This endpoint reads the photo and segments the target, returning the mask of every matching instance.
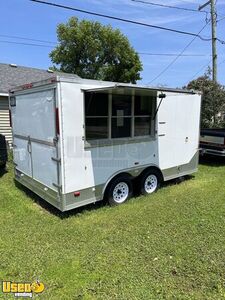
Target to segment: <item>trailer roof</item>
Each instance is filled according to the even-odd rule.
[[[148,94],[148,96],[150,91],[169,92],[192,94],[201,94],[201,92],[192,90],[180,89],[175,88],[159,87],[146,86],[134,84],[119,83],[87,79],[83,79],[76,76],[76,75],[68,77],[63,75],[55,76],[46,80],[39,81],[35,82],[30,82],[21,86],[16,87],[10,90],[10,92],[13,92],[40,86],[57,82],[64,82],[80,84],[85,86],[90,85],[96,86],[92,88],[85,87],[81,90],[88,92],[98,92],[107,91],[118,92],[122,89],[127,89],[127,92],[130,93],[135,90],[137,94],[142,94],[140,95]]]
[[[93,88],[83,88],[84,91],[89,92],[100,92],[105,90],[109,91],[110,89],[113,90],[124,89],[126,88],[130,90],[133,89],[138,90],[142,90],[142,92],[147,91],[149,95],[149,91],[171,92],[179,93],[194,94],[201,94],[201,92],[199,91],[183,89],[172,88],[162,87],[157,87],[147,86],[135,84],[124,83],[110,82],[97,80],[85,79],[75,79],[71,81],[72,78],[65,78],[62,76],[57,76],[59,81],[70,82],[74,82],[86,85],[91,84],[95,85],[99,84],[99,87]]]

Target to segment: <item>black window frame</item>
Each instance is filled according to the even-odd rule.
[[[155,136],[155,123],[154,116],[156,107],[157,99],[157,92],[153,95],[149,93],[149,96],[143,96],[146,97],[153,98],[149,101],[151,101],[151,114],[147,115],[136,115],[134,114],[135,106],[135,99],[136,95],[132,95],[122,94],[123,95],[130,96],[131,100],[131,115],[126,115],[122,117],[126,118],[130,118],[131,120],[131,133],[129,137],[112,137],[112,119],[117,118],[117,116],[113,116],[112,113],[112,98],[117,96],[117,95],[121,96],[121,94],[112,93],[107,91],[105,92],[101,92],[108,95],[108,116],[90,116],[86,116],[85,107],[85,94],[90,92],[84,92],[84,98],[83,96],[84,106],[84,139],[87,143],[100,142],[104,142],[111,141],[109,142],[122,140],[120,141],[129,140],[136,140],[144,138],[154,138]],[[100,139],[87,139],[86,136],[86,118],[105,118],[107,117],[108,121],[107,129],[108,133],[108,137],[103,139],[99,138]],[[148,118],[146,117],[150,118],[150,125],[149,123],[150,134],[144,135],[135,135],[135,118]],[[98,92],[95,93],[98,94]],[[94,93],[96,92],[91,92]]]

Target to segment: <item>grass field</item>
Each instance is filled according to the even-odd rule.
[[[12,172],[12,166],[8,165],[8,173],[1,172],[0,179],[0,280],[19,281],[32,281],[38,278],[45,284],[46,289],[38,298],[47,300],[54,299],[58,300],[77,299],[148,299],[225,299],[225,164],[222,162],[213,164],[207,163],[200,165],[199,171],[195,176],[178,185],[174,183],[168,184],[163,187],[155,194],[149,197],[139,197],[131,200],[124,205],[111,208],[107,206],[99,205],[88,207],[65,214],[61,214],[21,188],[15,187]],[[15,299],[13,295],[3,295],[0,291],[0,299]]]

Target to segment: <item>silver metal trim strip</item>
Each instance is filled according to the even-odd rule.
[[[55,147],[55,146],[54,142],[50,142],[41,140],[34,138],[21,135],[15,134],[14,133],[14,138],[17,138],[33,142],[46,145],[48,146]]]
[[[174,92],[178,93],[187,94],[196,94],[200,93],[198,91],[190,90],[186,90],[170,88],[161,87],[163,88],[158,87],[142,86],[139,85],[125,84],[110,82],[104,82],[110,84],[107,86],[103,86],[95,88],[83,88],[80,90],[87,92],[92,92],[105,91],[113,89],[115,90],[121,88],[126,88],[139,90],[152,91]],[[88,80],[81,80],[80,83],[87,84],[89,83]],[[62,81],[62,78],[60,78],[60,81]]]
[[[97,140],[93,140],[85,141],[85,149],[88,148],[104,147],[109,146],[122,145],[135,143],[148,142],[155,141],[157,137],[153,136],[141,136],[143,137],[127,138],[121,138],[109,139]]]
[[[33,93],[33,89],[37,88],[41,86],[46,86],[54,84],[58,83],[57,82],[57,77],[56,75],[55,77],[53,73],[53,77],[52,77],[48,79],[43,80],[34,82],[28,82],[22,85],[18,86],[17,86],[14,88],[9,90],[9,94],[12,94],[16,92],[23,92],[32,91]],[[26,87],[27,85],[29,86],[30,84],[30,87]]]

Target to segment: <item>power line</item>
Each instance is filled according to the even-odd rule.
[[[212,58],[209,62],[208,60],[208,63],[201,68],[198,72],[197,71],[193,77],[192,75],[192,78],[184,85],[186,85],[191,81],[196,78],[196,77],[200,72],[201,74],[201,71],[205,69],[209,66],[210,66],[210,65],[212,61]],[[225,60],[224,60],[217,65],[219,66],[224,63],[225,63]]]
[[[200,72],[201,74],[201,71],[205,69],[209,66],[210,66],[210,65],[212,61],[212,59],[209,61],[207,61],[209,62],[202,67],[201,68],[200,70],[195,73],[192,77],[186,84],[186,85],[191,81],[196,78],[196,77]]]
[[[98,13],[81,9],[76,8],[69,6],[62,5],[51,2],[44,1],[40,0],[28,0],[32,2],[48,5],[51,6],[65,9],[75,11],[80,12],[91,15],[102,17],[115,20],[133,24],[148,27],[163,30],[175,33],[197,37],[204,41],[211,41],[211,38],[205,38],[195,33],[183,31],[165,27],[149,24],[122,18],[108,15]]]
[[[225,16],[224,16],[218,20],[217,19],[217,23],[225,19]]]
[[[156,80],[160,77],[175,63],[183,54],[191,44],[195,41],[196,37],[194,37],[185,47],[175,58],[176,59],[173,59],[171,63],[159,73],[156,77],[152,79],[149,83],[150,84]],[[199,32],[198,34],[200,34],[205,28],[209,23],[209,21],[208,21]]]
[[[17,39],[32,41],[44,43],[55,44],[57,43],[55,42],[43,40],[35,39],[24,37],[19,36],[9,35],[0,34],[0,37],[12,38]]]
[[[0,40],[0,43],[15,44],[19,45],[34,46],[39,47],[50,48],[54,48],[53,46],[40,44],[28,43],[18,42],[12,41]]]
[[[197,9],[186,8],[175,6],[170,5],[162,4],[151,2],[146,1],[142,0],[131,0],[131,1],[145,4],[154,6],[166,8],[173,9],[181,10],[185,11],[205,13],[208,14],[208,12],[206,11],[200,11]]]
[[[142,0],[132,0],[130,1],[142,3],[144,4],[156,6],[166,8],[176,9],[181,10],[193,12],[205,13],[207,16],[209,13],[209,11],[196,9],[192,8],[183,7],[170,5],[161,4],[153,2],[146,1]],[[190,4],[191,3],[187,1],[183,1],[179,0],[182,2],[186,4]],[[222,15],[217,13],[217,16],[223,17]]]
[[[174,9],[193,12],[205,13],[206,15],[206,17],[209,13],[209,11],[196,9],[192,8],[183,7],[170,5],[155,3],[156,2],[152,2],[141,0],[130,0],[134,2],[150,5],[155,6],[156,6],[164,8]],[[222,14],[215,13],[218,15],[216,16],[222,17],[218,22],[224,19],[225,19],[225,16],[220,15]],[[191,2],[181,1],[187,4]]]
[[[54,46],[40,44],[32,43],[28,43],[12,41],[0,40],[0,43],[5,43],[21,45],[29,46],[33,46],[49,48],[54,48]],[[166,56],[171,57],[176,56],[179,54],[173,53],[154,53],[140,52],[136,52],[140,55],[153,56]],[[184,54],[180,56],[189,57],[204,57],[209,55],[201,54]],[[37,41],[34,39],[30,39],[28,40]],[[57,46],[56,42],[55,45],[56,46]]]
[[[39,39],[35,39],[31,38],[18,36],[12,35],[10,35],[0,34],[0,37],[6,37],[12,39],[18,39],[32,41],[36,42],[47,43],[52,44],[56,46],[58,43],[56,42]],[[151,53],[139,52],[140,55],[158,56],[176,56],[179,54],[173,53]],[[208,55],[202,54],[183,54],[182,56],[206,56]],[[21,44],[28,45],[32,45],[43,46],[40,44],[36,45],[38,44],[21,43]],[[225,43],[225,41],[218,39],[219,42],[224,43]],[[12,42],[10,41],[4,41],[7,42]],[[12,43],[17,43],[13,41]],[[2,42],[4,42],[3,40]]]
[[[218,38],[215,39],[222,44],[225,44],[225,41],[222,40]]]
[[[139,55],[154,56],[166,56],[171,57],[180,55],[177,53],[150,53],[142,52],[138,52]],[[207,55],[207,57],[210,55],[202,54],[183,54],[180,56],[187,57],[206,57]]]
[[[34,43],[30,43],[20,42],[12,41],[0,40],[0,43],[5,43],[21,45],[29,46],[33,46],[49,48],[54,48],[54,46],[40,44]],[[179,55],[176,53],[156,53],[140,52],[136,52],[140,55],[153,56],[166,56],[171,57]],[[180,56],[189,57],[204,57],[209,55],[201,54],[183,54]],[[27,38],[22,38],[25,39],[33,41],[37,41],[39,40]],[[57,46],[57,43],[53,44],[56,46]],[[2,35],[0,35],[0,36],[4,36]],[[3,35],[6,36],[8,35]],[[11,35],[10,37],[12,37]]]
[[[188,4],[190,4],[190,2],[186,0],[187,1],[183,0],[178,0],[181,2]]]

